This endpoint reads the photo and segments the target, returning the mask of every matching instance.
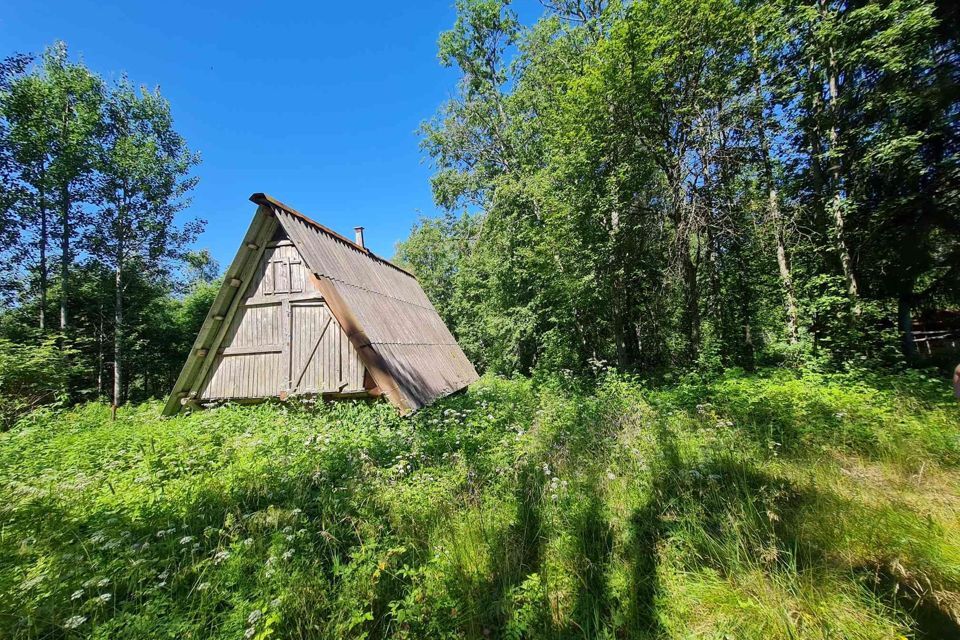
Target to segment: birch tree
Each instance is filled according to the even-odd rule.
[[[178,258],[203,227],[201,222],[195,220],[178,227],[174,216],[189,204],[188,195],[198,180],[190,173],[199,160],[174,128],[169,106],[158,90],[136,89],[124,78],[106,97],[104,131],[97,159],[98,175],[95,186],[98,211],[87,239],[90,250],[101,262],[112,270],[114,283],[113,402],[115,406],[123,403],[125,392],[125,288],[128,274],[133,268],[140,274],[164,271],[172,260]]]

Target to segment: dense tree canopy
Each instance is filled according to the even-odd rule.
[[[207,252],[185,253],[203,226],[197,220],[178,227],[173,216],[188,204],[188,194],[197,181],[190,173],[198,158],[174,129],[169,105],[157,90],[135,89],[125,78],[110,86],[81,63],[71,62],[65,44],[56,42],[33,66],[27,56],[13,56],[0,65],[0,234],[5,262],[11,265],[2,282],[6,306],[0,317],[0,331],[10,347],[32,344],[44,354],[54,345],[60,350],[61,372],[68,398],[103,395],[120,402],[128,395],[162,395],[168,388],[202,319],[194,307],[208,305],[213,296],[207,283],[216,277],[218,268]],[[54,301],[59,301],[59,323],[49,321]],[[185,259],[188,265],[181,275],[175,267]]]
[[[439,41],[440,61],[461,71],[458,92],[423,129],[423,145],[437,167],[432,185],[437,203],[466,217],[422,221],[398,248],[398,257],[414,270],[471,355],[483,365],[505,373],[541,367],[586,371],[602,362],[633,371],[699,364],[753,366],[760,359],[824,356],[836,364],[853,357],[913,359],[912,321],[927,312],[953,308],[960,302],[960,226],[958,156],[958,19],[952,4],[921,0],[883,2],[695,0],[584,1],[545,3],[548,12],[534,25],[524,26],[502,0],[459,0],[457,22]]]

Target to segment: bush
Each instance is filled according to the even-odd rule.
[[[25,414],[40,406],[59,405],[67,399],[70,349],[60,349],[52,337],[39,344],[19,344],[0,337],[0,430],[8,430]]]

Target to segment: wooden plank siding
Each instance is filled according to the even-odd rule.
[[[205,401],[235,398],[267,398],[276,396],[357,393],[364,392],[364,368],[359,356],[312,282],[299,252],[290,240],[275,240],[268,244],[232,318],[206,378],[198,387],[198,397]]]
[[[218,349],[207,377],[199,387],[199,398],[206,401],[236,398],[263,398],[281,396],[364,392],[364,369],[360,358],[313,284],[298,250],[288,239],[268,243]]]

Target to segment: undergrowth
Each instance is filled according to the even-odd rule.
[[[485,378],[470,390],[402,420],[386,404],[336,403],[309,410],[293,406],[227,407],[164,420],[156,402],[123,409],[115,423],[103,404],[32,413],[0,437],[0,637],[11,638],[362,638],[839,638],[959,637],[960,604],[960,409],[943,382],[914,374],[893,378],[772,372],[749,376],[732,372],[708,384],[689,382],[658,390],[612,374],[591,391],[575,391],[569,383]]]

